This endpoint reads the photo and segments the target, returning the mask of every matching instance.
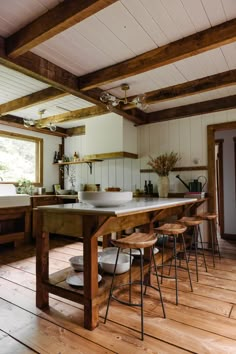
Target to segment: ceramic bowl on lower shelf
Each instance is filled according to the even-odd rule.
[[[69,259],[70,264],[72,268],[76,271],[78,271],[82,272],[84,270],[84,266],[83,255],[78,255],[80,256],[74,256]],[[98,255],[98,262],[100,258],[100,253],[102,252],[99,252]]]
[[[116,257],[117,256],[117,252],[115,251],[113,252],[105,252],[100,256],[99,263],[102,269],[106,272],[112,274],[114,273]],[[115,274],[121,274],[128,271],[129,270],[133,260],[134,258],[135,257],[131,256],[131,264],[130,263],[130,257],[129,255],[124,253],[120,253],[119,256]]]
[[[79,200],[86,203],[90,204],[96,207],[113,207],[122,205],[132,200],[133,194],[132,192],[105,192],[101,191],[97,192],[89,191],[82,191],[78,193]]]
[[[71,265],[74,269],[74,270],[79,271],[83,271],[84,266],[83,263],[83,257],[82,255],[80,256],[74,256],[69,259],[69,261]]]

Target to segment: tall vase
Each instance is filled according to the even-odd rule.
[[[158,189],[159,197],[162,198],[166,198],[168,197],[169,187],[169,177],[167,176],[158,176]]]

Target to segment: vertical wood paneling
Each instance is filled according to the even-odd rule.
[[[132,165],[131,163],[131,159],[124,159],[124,181],[123,186],[124,184],[124,191],[131,191],[132,185],[132,176],[131,169]]]
[[[157,155],[159,150],[159,142],[160,144],[159,138],[159,134],[160,128],[159,130],[159,125],[155,124],[151,124],[149,127],[149,154],[153,157]]]
[[[140,169],[140,161],[139,159],[135,160],[131,160],[131,183],[132,191],[135,191],[135,189],[140,189],[141,187]]]
[[[154,173],[140,173],[140,169],[149,169],[147,163],[149,159],[149,155],[156,156],[159,154],[172,151],[179,152],[181,156],[180,166],[195,166],[193,159],[199,157],[199,165],[207,165],[207,125],[232,121],[236,121],[236,110],[231,110],[188,118],[180,119],[162,123],[157,123],[138,127],[138,147],[139,159],[135,160],[126,158],[125,159],[107,160],[93,164],[93,173],[90,177],[89,168],[86,164],[76,165],[76,184],[79,188],[81,183],[100,183],[102,189],[111,186],[119,187],[123,190],[133,190],[136,188],[143,190],[145,180],[151,180],[154,186],[154,191],[157,191],[157,184],[158,176]],[[201,175],[207,176],[207,171],[182,171],[180,172],[170,172],[170,188],[171,192],[185,192],[188,190],[175,177],[179,173],[182,179],[188,182]],[[79,152],[82,156],[86,154],[85,150],[84,137],[80,137],[66,138],[66,154],[72,153],[79,148]]]
[[[116,162],[116,179],[117,187],[120,187],[123,191],[124,187],[124,177],[125,179],[124,172],[124,159],[117,159]]]
[[[101,161],[102,167],[102,179],[101,183],[103,188],[107,188],[105,187],[109,185],[109,173],[108,175],[109,167],[109,161],[105,160],[102,163]]]
[[[173,120],[168,123],[169,135],[169,151],[173,151],[179,153],[180,146],[179,141],[179,123],[177,120]],[[179,161],[178,165],[180,163]]]
[[[180,149],[181,161],[180,165],[183,166],[189,166],[190,164],[190,155],[191,157],[190,144],[191,139],[190,136],[190,123],[189,118],[184,118],[179,121],[179,129]]]
[[[115,187],[117,186],[116,169],[116,161],[115,159],[113,160],[108,160],[108,179],[109,183],[107,187]]]
[[[94,172],[94,178],[95,184],[101,184],[102,178],[102,166],[101,162],[98,162],[93,164],[94,168],[93,166]]]
[[[202,132],[201,130],[202,138],[202,163],[203,165],[207,165],[207,126],[213,124],[213,119],[212,114],[206,114],[201,116],[202,124]]]
[[[159,148],[158,155],[167,152],[165,151],[169,151],[169,137],[168,122],[158,123],[159,142]]]
[[[201,130],[202,132],[201,120],[201,116],[190,117],[190,135],[191,143],[190,148],[191,152],[190,159],[190,164],[188,165],[192,165],[194,164],[193,160],[196,159],[200,160],[199,161],[200,166],[202,163],[201,158],[202,160],[202,137]]]

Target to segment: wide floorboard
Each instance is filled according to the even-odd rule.
[[[10,245],[0,246],[0,354],[37,353],[64,354],[83,353],[136,353],[166,353],[170,354],[187,353],[231,353],[236,354],[236,242],[220,240],[222,259],[216,258],[216,268],[212,266],[211,256],[207,255],[208,272],[204,272],[204,267],[200,263],[199,282],[196,282],[194,264],[191,262],[191,269],[194,292],[190,291],[187,277],[184,271],[180,271],[179,294],[179,305],[175,306],[175,291],[173,281],[164,279],[162,286],[162,290],[165,303],[167,318],[163,319],[158,295],[151,288],[145,297],[144,341],[139,340],[140,318],[139,309],[124,306],[113,301],[111,306],[107,323],[103,324],[105,308],[100,308],[100,325],[95,331],[88,331],[83,328],[83,306],[53,295],[50,296],[50,308],[44,312],[35,306],[35,245],[26,245],[15,249]],[[82,254],[83,243],[59,238],[51,240],[50,261],[50,272],[55,272],[68,266],[68,259],[74,255]]]

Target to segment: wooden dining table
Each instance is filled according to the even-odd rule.
[[[102,281],[98,284],[98,237],[112,233],[143,225],[146,232],[152,232],[155,223],[175,215],[178,217],[189,214],[195,213],[197,208],[205,201],[204,199],[180,198],[133,198],[133,200],[124,205],[115,207],[96,207],[83,203],[64,204],[44,206],[38,208],[38,216],[40,232],[37,233],[36,248],[36,304],[38,308],[43,309],[49,307],[49,292],[84,305],[84,327],[90,330],[95,329],[99,323],[99,306],[106,301],[108,295],[109,283],[111,276],[104,275]],[[68,262],[68,268],[49,275],[49,250],[50,234],[64,235],[81,238],[83,242],[84,272],[84,282],[83,287],[73,287],[66,283],[66,279],[71,270]]]

